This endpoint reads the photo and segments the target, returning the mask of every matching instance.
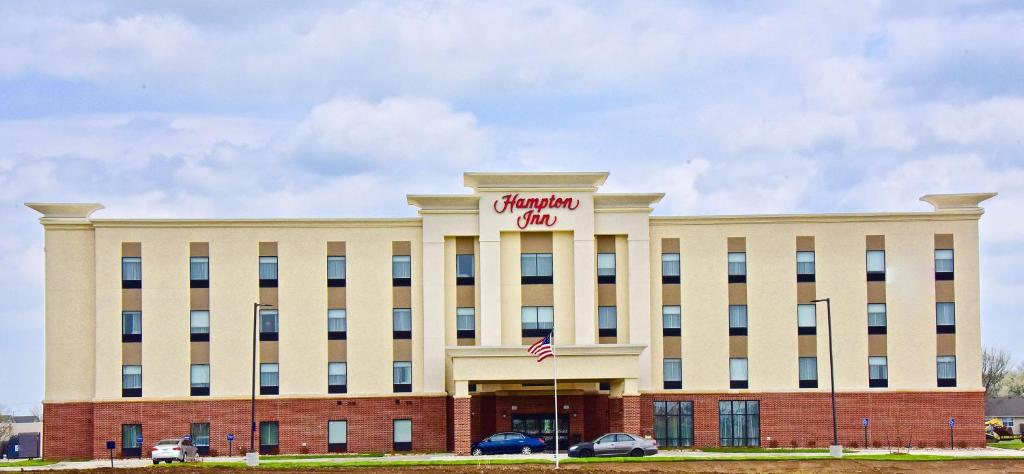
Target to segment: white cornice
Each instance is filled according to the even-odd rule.
[[[479,207],[479,196],[473,195],[461,195],[452,194],[448,195],[407,195],[407,203],[421,209],[421,213],[425,211],[478,211]]]
[[[594,191],[605,182],[609,173],[605,172],[513,172],[501,173],[479,172],[465,172],[464,177],[464,185],[478,191],[501,191],[512,189],[527,191],[536,190],[555,190]]]
[[[422,227],[422,218],[316,218],[294,219],[96,219],[91,221],[95,227],[118,227],[127,228],[140,227],[159,228],[163,227],[170,228],[201,227],[209,228],[224,227],[277,227],[300,228],[304,227],[331,228],[363,228],[386,227]]]
[[[42,214],[42,218],[59,219],[88,219],[90,215],[96,211],[104,208],[104,206],[98,203],[52,203],[30,202],[24,204],[28,207]]]
[[[704,216],[651,216],[650,221],[651,225],[714,225],[768,223],[818,223],[841,222],[888,222],[911,221],[935,221],[978,220],[984,212],[980,207],[973,210],[964,210],[941,212],[863,213],[810,214],[798,215],[726,215]]]
[[[949,194],[930,194],[922,196],[920,200],[933,205],[936,212],[944,212],[980,209],[980,203],[997,195],[999,193],[991,192],[986,193],[971,193]]]

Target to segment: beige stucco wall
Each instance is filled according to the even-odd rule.
[[[45,284],[46,288],[44,325],[45,333],[45,373],[44,402],[92,400],[95,384],[94,354],[96,349],[94,336],[96,328],[94,315],[96,290],[93,274],[95,264],[94,233],[90,228],[73,228],[48,230],[45,236]],[[115,350],[120,351],[119,342]]]

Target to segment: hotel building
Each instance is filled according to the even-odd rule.
[[[45,382],[43,455],[48,458],[92,458],[106,456],[105,441],[116,440],[119,454],[133,457],[161,438],[190,434],[203,451],[220,454],[248,449],[250,433],[250,395],[255,385],[255,443],[262,452],[468,451],[470,443],[496,432],[515,430],[552,438],[557,407],[563,443],[589,439],[613,430],[656,437],[660,446],[826,446],[832,442],[828,313],[823,298],[830,298],[839,438],[843,445],[947,445],[951,417],[957,444],[984,445],[979,302],[979,203],[995,194],[926,195],[929,212],[727,216],[651,216],[662,193],[600,193],[607,173],[465,173],[468,194],[407,196],[420,215],[412,218],[248,219],[115,219],[90,217],[100,204],[27,204],[40,213],[45,235]],[[552,358],[538,364],[525,348],[553,330],[556,345],[559,407],[552,402]]]

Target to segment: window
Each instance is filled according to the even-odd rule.
[[[598,283],[612,284],[616,282],[616,270],[615,253],[597,253],[597,275]]]
[[[334,453],[347,451],[347,421],[343,420],[336,421],[328,421],[328,452],[334,452]]]
[[[393,451],[408,451],[412,449],[412,420],[408,419],[397,419],[393,421]]]
[[[654,401],[654,436],[659,446],[680,447],[693,447],[693,401]]]
[[[190,372],[190,387],[192,396],[208,396],[210,393],[210,366],[207,364],[192,364]]]
[[[1012,417],[1007,417],[1005,418],[1001,418],[1001,422],[1003,423],[1004,427],[1011,428],[1014,426],[1014,418]]]
[[[260,363],[260,395],[277,395],[279,392],[279,365],[276,363]]]
[[[936,304],[936,317],[937,333],[942,334],[950,334],[955,333],[955,304],[951,302],[940,302]]]
[[[662,314],[663,328],[663,336],[681,336],[681,306],[663,306]]]
[[[475,338],[475,308],[471,307],[460,307],[456,309],[456,320],[457,338],[464,338],[471,339]]]
[[[937,359],[937,371],[938,387],[956,387],[956,360],[955,356],[939,356]]]
[[[411,392],[412,375],[411,372],[411,362],[405,361],[397,361],[393,363],[393,392]]]
[[[259,256],[259,271],[260,287],[278,287],[278,257],[274,256]]]
[[[799,388],[817,388],[818,385],[817,380],[817,364],[816,357],[799,357]]]
[[[887,387],[888,372],[887,371],[887,357],[883,356],[873,356],[868,359],[869,365],[869,387]]]
[[[278,451],[279,424],[275,421],[259,422],[259,450],[260,454],[276,454]]]
[[[411,256],[407,255],[396,255],[392,257],[393,286],[400,287],[411,286]]]
[[[815,253],[812,251],[796,251],[797,269],[797,282],[815,282]]]
[[[412,333],[411,308],[393,308],[393,339],[411,339]]]
[[[553,307],[547,306],[543,307],[529,306],[525,306],[521,308],[522,337],[535,337],[544,336],[550,333],[553,328]]]
[[[346,274],[347,268],[345,256],[327,256],[327,277],[328,287],[346,287]]]
[[[680,283],[680,253],[662,253],[662,284],[676,284]]]
[[[886,269],[885,260],[885,250],[867,250],[866,256],[867,281],[885,281],[885,273]]]
[[[521,256],[521,284],[549,284],[553,283],[553,266],[551,253],[523,253]]]
[[[274,309],[260,309],[260,341],[278,341],[278,336],[279,325],[278,322],[278,310]]]
[[[126,424],[122,426],[122,438],[121,442],[122,452],[122,456],[137,456],[141,454],[141,446],[140,439],[143,437],[142,432],[142,425],[138,424]]]
[[[754,447],[759,446],[760,440],[759,405],[758,401],[724,400],[719,402],[720,446],[725,447]]]
[[[598,319],[599,337],[616,337],[617,333],[617,308],[614,306],[598,306]]]
[[[729,305],[729,336],[740,336],[748,334],[748,309],[747,305]]]
[[[122,397],[141,397],[142,393],[142,367],[139,365],[122,365]]]
[[[682,366],[681,359],[675,358],[668,358],[663,360],[664,386],[665,389],[682,389]]]
[[[745,358],[730,358],[730,388],[735,389],[743,389],[748,388],[748,360]]]
[[[128,289],[141,288],[141,258],[137,257],[122,257],[122,288]]]
[[[935,280],[954,280],[954,251],[951,249],[937,249],[935,252]]]
[[[347,363],[343,362],[332,362],[328,364],[328,393],[346,393],[347,389]]]
[[[871,303],[867,305],[868,317],[868,334],[886,334],[887,321],[886,304],[882,303]]]
[[[122,314],[122,342],[142,342],[141,312],[135,311],[124,311]]]
[[[816,334],[816,306],[813,304],[797,304],[798,328],[798,335],[812,335]]]
[[[747,274],[746,267],[746,252],[728,252],[728,279],[729,283],[745,283]]]
[[[193,443],[197,448],[200,455],[209,455],[210,435],[210,423],[191,423],[190,429],[190,433]]]
[[[475,285],[475,273],[474,262],[475,258],[473,254],[458,254],[456,257],[456,275],[457,285]]]
[[[190,340],[196,342],[209,341],[210,325],[210,318],[209,311],[203,310],[194,310],[190,312]]]
[[[347,336],[347,314],[346,309],[328,309],[328,340],[345,340]]]
[[[190,257],[190,288],[209,288],[209,257]]]

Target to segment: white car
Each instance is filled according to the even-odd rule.
[[[192,444],[191,440],[176,438],[174,439],[167,439],[159,441],[152,449],[151,456],[153,464],[157,464],[164,462],[170,463],[174,461],[182,462],[191,461],[199,461],[198,449]]]

